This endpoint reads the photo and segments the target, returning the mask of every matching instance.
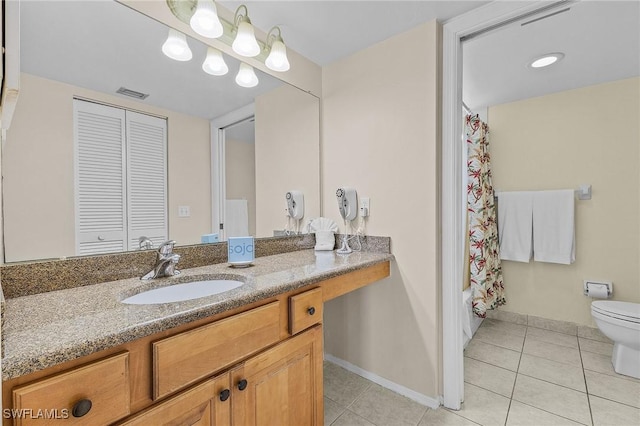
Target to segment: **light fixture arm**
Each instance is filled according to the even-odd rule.
[[[246,22],[250,24],[251,24],[251,22],[248,15],[248,10],[246,6],[247,5],[241,4],[236,10],[234,17],[234,23],[233,27],[236,31],[238,26],[241,22]],[[241,12],[241,10],[244,10],[244,13]]]
[[[265,42],[266,47],[270,49],[271,47],[275,41],[279,41],[284,42],[281,34],[281,30],[279,26],[273,26],[269,31],[266,38],[266,44]],[[277,34],[274,33],[277,31]]]

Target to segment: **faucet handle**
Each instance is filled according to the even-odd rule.
[[[151,249],[153,245],[152,241],[147,237],[145,236],[140,236],[138,241],[140,250],[149,249]]]
[[[173,240],[168,240],[170,241],[166,241],[161,244],[160,245],[158,249],[158,253],[165,255],[172,253],[174,247],[177,241]]]

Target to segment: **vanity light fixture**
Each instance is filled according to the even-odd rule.
[[[232,49],[240,55],[247,57],[254,57],[260,54],[261,49],[255,37],[254,29],[248,16],[248,11],[246,5],[240,5],[235,12],[234,21],[234,28],[236,32],[235,38],[232,44]]]
[[[213,0],[197,0],[197,6],[194,14],[190,19],[190,25],[193,30],[200,35],[210,38],[217,38],[223,35],[224,30],[217,13],[217,9]]]
[[[537,58],[530,62],[529,66],[533,68],[540,68],[548,66],[553,64],[564,58],[564,54],[558,52],[556,53],[549,53]]]
[[[253,67],[245,63],[241,62],[239,70],[235,80],[237,84],[243,87],[249,88],[254,87],[258,84],[258,79]]]
[[[185,35],[177,30],[169,29],[167,40],[165,42],[162,46],[162,52],[170,58],[179,61],[189,61],[192,57],[192,53],[187,43]]]
[[[227,74],[229,69],[223,57],[222,53],[218,50],[209,46],[207,50],[207,55],[205,60],[202,65],[202,69],[207,73],[216,76],[221,76]]]
[[[232,48],[234,52],[241,56],[254,58],[258,61],[263,62],[269,69],[279,72],[285,72],[291,69],[280,27],[275,26],[269,31],[265,42],[256,39],[254,29],[249,18],[247,6],[243,4],[237,8],[232,22],[218,16],[215,0],[165,0],[172,14],[182,22],[189,24],[194,31],[204,37],[216,38],[222,43]],[[177,60],[190,60],[192,55],[186,41],[185,35],[174,30],[170,30],[170,36],[163,46],[163,52],[168,56]],[[213,75],[223,75],[228,72],[228,68],[223,58],[223,54],[217,49],[209,48],[206,58],[202,65],[204,71]],[[252,87],[259,83],[252,66],[242,64],[235,81],[243,87]]]
[[[280,28],[278,26],[274,26],[269,32],[267,36],[267,47],[269,50],[269,54],[265,61],[265,65],[271,70],[279,72],[284,72],[290,70],[290,65],[286,53],[286,47],[283,41]]]

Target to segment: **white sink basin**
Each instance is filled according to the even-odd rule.
[[[172,285],[143,292],[130,297],[123,300],[122,303],[139,305],[169,303],[195,299],[222,293],[239,287],[245,283],[235,280],[204,280]]]

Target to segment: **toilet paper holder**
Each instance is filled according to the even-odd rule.
[[[595,297],[595,294],[589,294],[590,290],[600,290],[606,287],[606,296],[607,298],[611,297],[613,290],[613,282],[604,282],[589,280],[583,280],[583,292],[585,296]]]

